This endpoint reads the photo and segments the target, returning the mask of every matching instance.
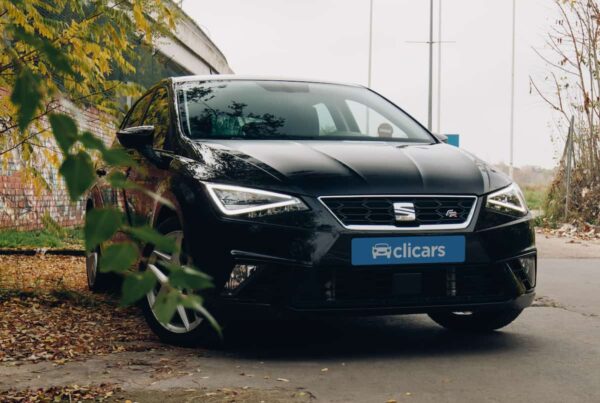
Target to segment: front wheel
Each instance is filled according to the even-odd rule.
[[[511,323],[521,314],[522,310],[518,309],[503,309],[505,310],[493,311],[467,312],[448,312],[430,313],[429,317],[441,326],[451,330],[473,332],[490,332],[504,327]]]
[[[148,293],[142,301],[142,307],[146,321],[155,334],[164,342],[175,345],[186,346],[192,346],[201,343],[214,343],[218,340],[215,331],[209,322],[200,314],[193,310],[178,306],[175,314],[169,323],[161,323],[157,318],[154,308],[154,304],[162,286],[167,280],[167,274],[162,266],[161,262],[178,265],[191,264],[190,259],[186,252],[186,245],[183,231],[177,218],[170,218],[157,226],[157,231],[174,240],[180,253],[176,254],[170,254],[153,248],[146,253],[147,260],[146,270],[151,270],[156,276],[158,280],[156,287]]]

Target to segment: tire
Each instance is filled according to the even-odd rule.
[[[101,250],[98,246],[95,250],[86,254],[86,269],[88,288],[95,293],[104,293],[114,291],[119,283],[119,279],[114,273],[104,273],[100,271],[99,262],[101,254]]]
[[[142,308],[145,319],[152,331],[165,343],[179,346],[190,347],[201,345],[215,345],[220,343],[220,339],[217,333],[208,321],[198,314],[192,311],[179,307],[171,322],[167,324],[160,323],[154,313],[152,307],[161,284],[157,283],[157,287],[148,293],[141,303]],[[186,251],[185,240],[181,226],[177,218],[173,217],[161,222],[156,228],[157,231],[168,236],[182,236],[175,242],[181,242],[181,247],[182,251]],[[154,262],[155,248],[150,245],[144,252],[144,258],[148,262],[141,270],[157,270],[157,265],[150,269],[150,265]],[[186,264],[185,260],[189,258],[182,253],[181,261],[173,263]],[[186,317],[187,323],[183,320],[183,315]],[[179,312],[181,308],[184,312]],[[210,311],[209,307],[206,308]]]
[[[511,323],[521,314],[522,310],[516,309],[507,309],[498,311],[487,311],[475,312],[468,314],[453,312],[430,313],[429,317],[438,324],[450,330],[469,332],[490,332],[504,327]]]

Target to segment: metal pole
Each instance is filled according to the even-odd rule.
[[[368,87],[371,88],[372,84],[372,53],[373,31],[373,6],[374,0],[370,0],[369,33],[369,46],[368,69]],[[369,135],[370,131],[370,111],[368,107],[366,109],[366,134]]]
[[[515,55],[516,21],[516,0],[513,0],[512,19],[512,55],[511,78],[511,89],[510,112],[510,138],[509,143],[510,143],[509,166],[509,174],[511,178],[513,178],[514,172],[514,131],[515,109]]]
[[[571,174],[572,170],[573,152],[574,123],[574,116],[572,116],[569,127],[566,145],[566,175],[565,214],[565,219],[567,219],[569,215],[570,202]]]
[[[429,83],[428,106],[428,126],[427,126],[430,131],[432,130],[432,117],[433,95],[433,46],[434,42],[433,37],[433,5],[434,1],[430,0],[430,27],[429,50]]]
[[[372,50],[373,28],[373,0],[370,0],[370,4],[369,35],[369,46],[368,69],[368,86],[370,89],[372,82]]]
[[[438,0],[439,5],[438,12],[438,66],[437,89],[437,125],[436,132],[441,135],[441,95],[442,65],[442,0]]]

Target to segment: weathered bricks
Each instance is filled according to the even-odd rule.
[[[43,159],[35,166],[40,171],[52,190],[51,192],[42,190],[37,196],[31,184],[23,182],[19,172],[21,168],[21,155],[17,152],[13,152],[6,169],[0,161],[0,229],[8,229],[29,230],[44,228],[43,217],[47,214],[60,225],[64,227],[74,227],[83,225],[85,203],[83,199],[73,204],[69,199],[64,183],[59,174],[57,169]],[[78,109],[64,102],[59,108],[59,112],[68,114],[76,120],[81,131],[88,131],[101,138],[108,145],[113,142],[115,126],[110,116],[100,113],[96,108]],[[56,143],[51,139],[41,141],[45,147],[56,148]]]

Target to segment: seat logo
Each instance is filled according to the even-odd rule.
[[[414,222],[416,219],[415,208],[413,203],[409,202],[397,202],[393,204],[395,219],[398,222]]]

